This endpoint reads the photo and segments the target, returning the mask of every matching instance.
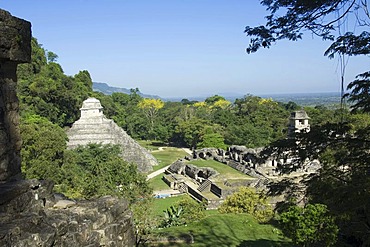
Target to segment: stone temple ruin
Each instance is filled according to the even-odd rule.
[[[248,148],[244,146],[232,145],[225,150],[214,148],[205,148],[194,151],[192,156],[185,157],[186,160],[190,161],[199,159],[214,160],[231,167],[253,178],[232,184],[227,181],[221,182],[216,180],[217,172],[210,168],[198,168],[181,160],[175,161],[166,171],[166,175],[162,178],[170,187],[184,193],[187,193],[196,200],[200,202],[205,201],[208,203],[208,208],[217,208],[226,196],[235,191],[235,186],[247,186],[259,189],[264,189],[272,181],[281,178],[280,168],[291,165],[292,160],[285,158],[269,157],[268,159],[262,158],[262,152],[265,148]],[[305,111],[294,111],[290,116],[289,128],[291,132],[309,131],[308,117]],[[321,167],[320,163],[316,160],[311,161],[307,160],[301,168],[290,174],[290,178],[298,178],[306,174],[315,173]],[[273,198],[271,202],[276,204],[276,200],[281,200],[281,198]]]
[[[158,164],[157,160],[146,149],[142,147],[134,140],[121,128],[112,120],[105,117],[103,113],[103,108],[101,105],[100,101],[95,98],[89,98],[84,101],[80,109],[81,113],[80,119],[74,123],[72,127],[67,132],[69,140],[68,144],[68,148],[75,148],[79,145],[83,146],[90,143],[113,144],[121,145],[122,151],[122,158],[127,161],[137,164],[139,171],[144,172],[152,171],[152,167]]]
[[[192,157],[187,157],[187,159],[212,159],[225,164],[243,173],[255,178],[267,178],[272,179],[280,176],[279,167],[291,165],[291,159],[287,159],[271,157],[266,160],[261,158],[261,153],[264,148],[250,148],[234,145],[229,147],[226,151],[221,149],[211,148],[206,148],[198,150],[195,150]],[[316,160],[311,161],[307,160],[301,169],[296,170],[295,172],[290,175],[297,176],[316,172],[320,167],[320,163]]]
[[[16,92],[16,85],[17,79],[16,74],[17,64],[31,61],[31,24],[24,20],[11,16],[7,11],[0,9],[0,246],[56,246],[135,246],[135,235],[132,214],[129,209],[127,201],[107,196],[94,200],[77,202],[68,200],[61,195],[57,195],[52,192],[53,186],[52,181],[28,180],[22,180],[20,150],[22,145],[19,128],[19,107]]]

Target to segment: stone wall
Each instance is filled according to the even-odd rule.
[[[212,159],[225,164],[243,173],[255,178],[272,178],[281,176],[280,169],[284,167],[290,167],[292,160],[290,159],[277,159],[274,157],[270,157],[266,159],[261,158],[261,154],[264,148],[254,148],[254,149],[243,146],[231,145],[226,151],[221,149],[211,148],[207,148],[195,150],[192,158],[187,157],[188,160],[195,159]],[[320,163],[316,160],[308,161],[298,170],[290,175],[298,176],[309,173],[315,173],[320,167]]]
[[[93,200],[76,202],[68,200],[62,200],[52,193],[53,185],[51,182],[34,180],[23,180],[10,182],[0,185],[0,246],[105,246],[135,246],[135,237],[131,211],[129,210],[127,201],[108,196]]]
[[[22,145],[19,127],[19,105],[16,93],[17,80],[16,73],[17,65],[20,63],[29,62],[31,58],[31,24],[24,20],[11,16],[10,13],[0,9],[0,183],[11,180],[21,178],[21,169],[20,150]]]

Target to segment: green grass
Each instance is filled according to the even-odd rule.
[[[184,158],[187,154],[186,152],[181,149],[172,147],[164,147],[164,150],[152,152],[152,155],[158,160],[159,164],[159,165],[153,167],[154,171],[157,170],[158,170],[168,165],[172,164],[172,163],[180,158]]]
[[[159,164],[159,165],[153,167],[153,171],[159,170],[160,169],[166,166],[171,164],[180,158],[186,157],[187,153],[181,149],[172,147],[164,147],[163,150],[159,150],[154,152],[152,152],[153,156],[158,160]],[[149,180],[149,183],[153,190],[162,190],[169,189],[168,185],[162,180],[162,174],[159,175]]]
[[[154,199],[153,204],[152,211],[153,209],[153,215],[158,216],[163,216],[163,211],[170,207],[172,205],[186,197],[190,197],[189,196],[185,194],[183,195],[169,197],[161,199]]]
[[[253,178],[236,170],[230,167],[225,164],[212,160],[202,160],[198,159],[200,160],[195,160],[187,162],[189,163],[199,167],[209,167],[214,169],[221,174],[214,178],[214,180],[218,180],[222,181],[224,179],[251,179]]]
[[[260,224],[249,215],[245,214],[220,214],[215,211],[204,219],[198,222],[194,222],[185,226],[173,227],[155,231],[156,236],[165,236],[178,238],[182,236],[188,236],[191,234],[194,238],[194,243],[190,246],[199,247],[206,247],[210,246],[225,247],[240,247],[259,246],[264,247],[271,246],[293,246],[288,239],[283,236],[280,230],[269,224]],[[189,246],[189,243],[162,243],[152,246]]]
[[[136,140],[141,146],[149,150],[149,151],[158,150],[159,147],[165,146],[168,144],[159,141],[149,140]]]
[[[159,190],[163,190],[170,189],[170,187],[162,180],[163,174],[161,174],[149,180],[149,184],[153,189],[155,191]]]

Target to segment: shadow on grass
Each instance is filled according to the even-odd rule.
[[[157,243],[149,246],[183,246],[206,247],[210,246],[223,247],[267,247],[271,246],[290,247],[294,246],[290,241],[283,236],[277,233],[277,229],[271,228],[259,227],[248,217],[246,218],[241,216],[229,215],[222,215],[215,217],[210,216],[206,218],[198,224],[196,223],[191,225],[191,230],[189,229],[183,231],[179,234],[175,232],[164,234],[167,235],[167,241],[164,243]],[[193,241],[190,241],[189,236],[190,236]]]
[[[164,146],[168,146],[168,143],[167,143],[160,141],[152,141],[151,144],[153,146],[159,147]]]
[[[260,239],[256,240],[245,240],[240,243],[237,247],[291,247],[294,246],[290,243],[285,242],[277,241],[263,239]]]

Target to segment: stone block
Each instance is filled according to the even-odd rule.
[[[30,62],[31,58],[31,23],[27,21],[14,17],[8,12],[4,10],[0,9],[0,34],[1,32],[0,41],[0,60],[5,60],[12,61],[18,63]]]

